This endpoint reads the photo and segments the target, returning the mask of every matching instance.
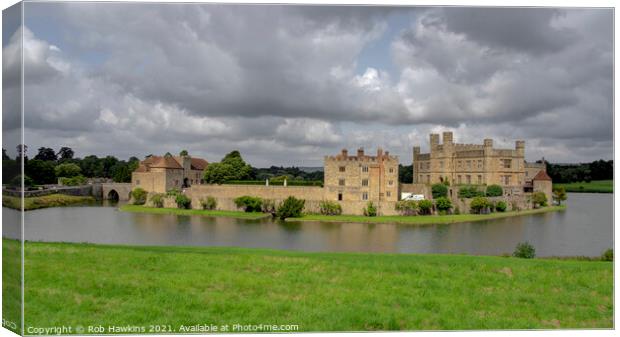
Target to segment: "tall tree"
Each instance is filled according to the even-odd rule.
[[[188,156],[188,152],[187,150],[183,150],[181,151],[180,151],[179,155],[182,156]]]
[[[34,159],[48,161],[55,161],[57,160],[57,156],[55,152],[52,148],[42,147],[41,146],[38,150],[38,154],[34,157]]]
[[[67,147],[61,147],[61,148],[58,152],[59,159],[73,159],[74,153],[74,152],[71,148]]]

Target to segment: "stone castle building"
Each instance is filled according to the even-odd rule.
[[[164,193],[172,189],[180,189],[204,183],[203,172],[209,163],[205,160],[200,158],[193,158],[189,156],[174,156],[167,155],[163,156],[149,156],[145,160],[141,161],[138,167],[132,174],[132,188],[140,187],[149,192]]]
[[[544,163],[529,163],[525,161],[525,141],[517,140],[513,149],[500,149],[493,147],[493,139],[484,139],[483,144],[465,144],[453,143],[453,132],[443,132],[443,138],[440,144],[440,134],[430,134],[430,153],[420,153],[420,146],[413,147],[413,173],[414,183],[432,184],[447,181],[451,184],[458,185],[464,184],[483,185],[498,184],[510,193],[518,194],[535,190],[543,190],[551,201],[551,185],[543,182],[551,180],[546,173],[546,167]]]
[[[333,156],[324,156],[324,196],[326,200],[341,201],[371,201],[375,202],[390,201],[399,201],[398,193],[399,189],[398,172],[399,161],[397,156],[391,156],[388,151],[384,152],[379,148],[376,156],[367,155],[361,147],[355,155],[349,155],[347,150],[343,149],[340,154]]]

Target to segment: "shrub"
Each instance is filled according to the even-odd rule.
[[[187,209],[191,208],[191,199],[185,195],[183,194],[178,194],[175,199],[176,203],[178,208],[183,209]]]
[[[469,185],[465,186],[461,186],[458,192],[458,197],[461,198],[471,198],[485,196],[485,193],[479,191],[478,187],[477,187],[473,185]]]
[[[404,215],[410,216],[411,215],[416,215],[417,205],[416,201],[412,200],[399,200],[395,205],[395,210]]]
[[[451,200],[445,197],[440,197],[435,200],[435,204],[438,210],[445,213],[450,209],[452,208],[452,205]]]
[[[363,210],[365,216],[373,217],[377,215],[377,209],[375,205],[374,205],[372,201],[370,201],[367,203],[367,207]]]
[[[81,169],[77,164],[71,163],[65,163],[59,165],[55,167],[55,173],[57,177],[64,177],[68,178],[80,175],[81,173]]]
[[[507,208],[507,206],[506,202],[502,201],[498,201],[495,206],[495,209],[499,212],[505,212]]]
[[[530,259],[535,257],[535,250],[533,246],[528,242],[523,242],[525,243],[518,243],[513,254],[514,257]]]
[[[503,195],[503,190],[501,186],[495,184],[493,185],[489,185],[486,189],[486,196],[489,197],[498,197]]]
[[[158,208],[162,208],[164,204],[164,197],[165,195],[161,193],[158,193],[151,196],[150,200],[154,207]]]
[[[460,208],[457,206],[454,211],[454,214],[458,215],[459,213],[460,215]]]
[[[532,201],[535,207],[539,207],[537,206],[543,207],[547,206],[547,199],[546,195],[542,192],[534,192],[532,195]]]
[[[264,213],[268,213],[275,214],[276,212],[276,205],[274,200],[270,199],[263,199],[262,202],[261,211]]]
[[[61,177],[59,182],[63,185],[68,186],[74,186],[85,185],[87,180],[84,176],[80,175],[76,176],[70,177]]]
[[[15,188],[21,188],[21,185],[22,175],[20,174],[16,176],[10,181],[10,186],[14,187]],[[25,175],[23,176],[24,180],[24,187],[30,187],[34,185],[34,181],[29,176]]]
[[[180,192],[182,191],[177,190],[179,189],[174,188],[170,190],[166,193],[166,196],[176,197],[177,196],[182,193]]]
[[[441,197],[446,197],[448,192],[448,188],[446,185],[442,183],[437,183],[439,184],[433,184],[431,188],[432,190],[432,195],[434,199]]]
[[[238,208],[243,208],[245,212],[260,212],[262,209],[262,199],[258,197],[245,196],[241,196],[233,200]]]
[[[602,254],[601,259],[601,260],[606,261],[613,261],[613,249],[608,249]]]
[[[553,199],[558,203],[556,204],[561,205],[561,202],[567,199],[567,196],[565,188],[562,186],[557,187],[553,188]]]
[[[321,201],[319,205],[320,207],[320,213],[323,215],[340,215],[342,212],[342,208],[340,204],[336,202],[332,201]]]
[[[214,197],[210,196],[205,197],[207,198],[201,198],[200,200],[200,204],[203,210],[215,210],[217,206],[217,201]]]
[[[472,213],[476,214],[480,214],[485,211],[490,204],[487,198],[478,196],[473,199],[470,204],[471,212]]]
[[[431,214],[432,207],[433,205],[432,201],[428,200],[421,200],[418,202],[418,206],[420,213],[421,214],[426,215]]]
[[[302,213],[305,203],[305,199],[298,199],[292,196],[290,196],[282,202],[277,209],[276,214],[277,217],[283,220],[286,218],[290,218],[301,217]]]
[[[144,205],[146,201],[147,193],[144,189],[138,187],[131,191],[131,196],[133,199],[133,204],[136,205]]]

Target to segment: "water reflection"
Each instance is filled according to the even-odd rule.
[[[116,207],[75,207],[46,209],[27,212],[25,218],[25,235],[28,240],[158,245],[226,246],[256,247],[310,251],[453,253],[496,255],[512,252],[518,242],[529,241],[534,245],[539,256],[560,255],[581,255],[596,256],[613,246],[613,196],[609,194],[570,194],[568,211],[469,223],[425,226],[421,227],[391,224],[334,223],[324,222],[286,222],[269,219],[254,220],[119,212]],[[11,216],[19,216],[19,212],[3,209],[5,228],[4,234],[11,233],[11,228],[6,228]]]

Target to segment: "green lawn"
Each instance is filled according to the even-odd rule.
[[[32,197],[24,198],[24,210],[31,210],[43,208],[67,206],[96,202],[94,198],[90,196],[76,196],[61,194],[53,194],[37,197]],[[19,210],[21,207],[20,198],[4,195],[2,195],[2,206]]]
[[[290,218],[286,221],[316,221],[339,222],[385,223],[396,223],[416,225],[445,224],[450,223],[469,222],[486,220],[510,217],[565,210],[567,206],[564,205],[560,206],[553,206],[536,209],[510,212],[497,212],[489,214],[467,214],[449,215],[403,216],[399,215],[391,216],[382,216],[370,217],[358,215],[337,215],[333,216],[316,214],[308,214],[304,215],[300,218]]]
[[[592,181],[588,183],[584,182],[573,183],[557,184],[553,184],[554,188],[555,187],[563,186],[566,190],[568,192],[596,193],[613,193],[613,180],[601,180],[597,181]]]
[[[3,240],[2,269],[2,304],[3,326],[12,331],[18,333],[21,326],[21,246],[18,240]]]
[[[25,327],[109,325],[147,326],[151,324],[169,325],[178,333],[180,324],[297,324],[300,331],[431,330],[475,329],[592,328],[613,328],[613,263],[569,260],[525,259],[481,256],[341,253],[309,253],[255,249],[212,247],[143,247],[27,242],[26,247]],[[11,249],[12,242],[5,241],[3,250]]]
[[[197,215],[215,217],[230,217],[244,219],[258,219],[272,216],[269,214],[258,212],[229,211],[219,210],[205,210],[189,209],[167,208],[160,208],[148,207],[141,205],[133,205],[127,204],[120,207],[120,210],[130,212],[165,214],[188,215]]]

